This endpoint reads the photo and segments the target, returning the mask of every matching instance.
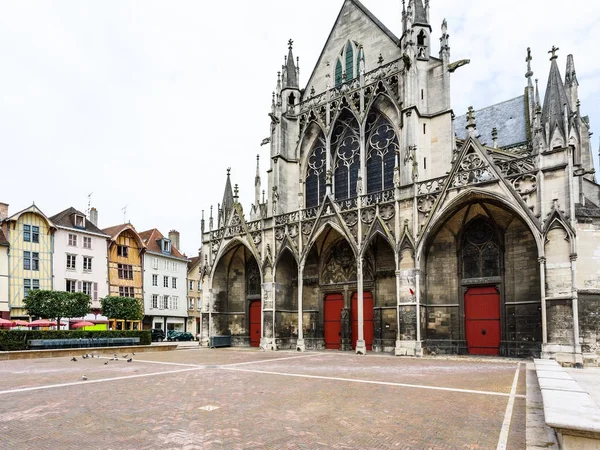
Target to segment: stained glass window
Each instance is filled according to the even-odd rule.
[[[350,42],[349,41],[346,47],[346,80],[352,80],[354,77],[354,59],[352,43]]]
[[[377,112],[369,115],[367,122],[366,135],[367,162],[367,193],[376,192],[393,188],[393,177],[395,162],[395,155],[399,147],[398,138],[394,129],[391,123],[383,114]]]
[[[340,60],[338,59],[336,64],[335,75],[335,86],[336,88],[342,85],[342,74],[343,73],[342,64]]]
[[[325,194],[326,184],[326,145],[323,133],[321,132],[314,145],[307,162],[308,167],[305,182],[305,199],[307,208],[318,206],[321,202]]]
[[[360,151],[359,128],[358,123],[352,114],[345,110],[340,116],[336,122],[331,141],[332,163],[334,169],[335,199],[340,200],[356,197],[358,191],[356,191],[360,161]]]
[[[500,250],[497,242],[497,238],[491,225],[482,219],[476,219],[467,225],[467,229],[463,236],[462,258],[463,278],[469,278],[492,277],[500,276]]]

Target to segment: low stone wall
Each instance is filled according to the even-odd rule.
[[[146,346],[103,347],[95,348],[76,348],[64,349],[42,350],[30,350],[16,351],[0,352],[0,361],[24,359],[51,358],[56,357],[75,356],[79,356],[86,353],[93,354],[107,355],[112,356],[115,352],[119,354],[123,353],[138,352],[154,352],[171,351],[177,349],[177,344],[172,345]]]
[[[600,449],[600,408],[586,391],[582,389],[579,385],[567,372],[563,367],[553,360],[544,360],[536,359],[534,362],[540,389],[542,394],[544,415],[546,424],[554,429],[561,449],[569,450],[574,449]]]

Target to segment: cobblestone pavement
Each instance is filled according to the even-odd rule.
[[[0,448],[7,449],[383,449],[525,449],[525,364],[513,361],[468,359],[400,358],[376,355],[360,356],[337,352],[296,353],[290,352],[263,352],[256,350],[191,348],[183,351],[137,354],[129,364],[120,354],[118,362],[95,358],[84,359],[56,358],[0,362]],[[517,383],[511,394],[517,368],[520,367]]]

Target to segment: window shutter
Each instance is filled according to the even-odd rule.
[[[77,292],[82,292],[82,281],[78,281],[77,284]]]
[[[95,301],[98,300],[98,283],[96,282],[94,282],[93,291],[93,298]]]

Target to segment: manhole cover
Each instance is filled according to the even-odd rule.
[[[213,411],[220,408],[217,406],[211,405],[207,405],[199,408],[201,410],[209,411]]]

